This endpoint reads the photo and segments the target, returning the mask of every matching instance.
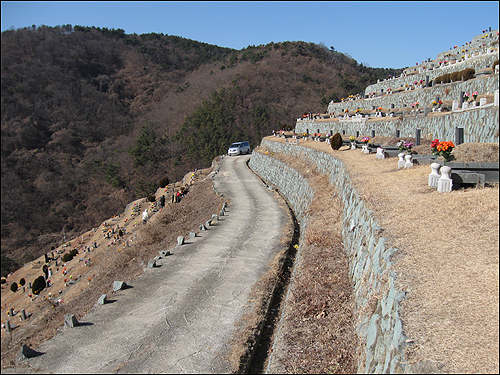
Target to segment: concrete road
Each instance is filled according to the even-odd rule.
[[[108,297],[115,302],[95,307],[87,316],[79,321],[84,324],[74,328],[62,327],[54,338],[41,345],[37,350],[46,354],[26,360],[30,367],[46,372],[66,373],[226,373],[230,371],[227,355],[230,349],[229,340],[234,329],[234,323],[251,307],[248,301],[250,288],[266,272],[268,263],[281,248],[279,244],[286,214],[275,192],[268,190],[246,165],[248,156],[222,157],[219,173],[214,176],[214,186],[230,200],[227,211],[217,225],[199,233],[199,237],[188,239],[186,244],[173,248],[173,255],[158,261],[159,267],[146,269],[142,276],[129,283],[131,287]]]

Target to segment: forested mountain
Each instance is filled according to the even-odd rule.
[[[171,181],[178,180],[191,169],[208,167],[215,156],[225,153],[231,142],[246,139],[253,147],[259,144],[261,137],[285,126],[294,126],[295,120],[305,112],[325,112],[328,102],[361,92],[366,86],[401,70],[366,67],[347,56],[321,44],[285,41],[235,50],[163,34],[125,34],[123,30],[66,25],[57,27],[37,26],[1,32],[1,229],[2,275],[47,251],[63,241],[63,227],[68,238],[98,225],[105,219],[122,212],[129,202],[156,190],[159,180],[166,176]]]

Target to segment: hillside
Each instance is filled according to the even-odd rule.
[[[2,276],[63,242],[64,235],[70,238],[120,212],[131,201],[155,192],[160,179],[179,180],[188,170],[207,167],[215,156],[225,153],[230,143],[245,138],[255,147],[262,137],[281,127],[294,125],[296,118],[305,112],[324,112],[329,102],[362,91],[365,86],[402,70],[365,67],[351,58],[321,44],[288,41],[233,50],[174,36],[153,33],[126,35],[123,30],[66,25],[59,27],[31,27],[3,32],[1,37],[2,67],[1,75],[2,179],[1,227],[2,231]]]

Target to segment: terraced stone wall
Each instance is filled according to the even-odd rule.
[[[363,110],[371,110],[375,107],[391,108],[391,104],[396,108],[409,107],[412,103],[419,102],[422,107],[430,105],[435,98],[439,96],[441,100],[458,100],[462,92],[466,92],[470,94],[475,91],[482,95],[487,93],[494,94],[495,90],[499,89],[499,74],[488,75],[461,82],[436,85],[432,87],[399,92],[373,98],[361,99],[336,103],[329,103],[327,111],[329,113],[342,114],[343,110],[347,109],[352,113],[359,108]]]
[[[418,73],[381,81],[375,84],[370,85],[365,88],[365,94],[367,95],[374,92],[381,92],[381,90],[387,91],[388,87],[394,90],[400,87],[404,87],[406,84],[413,85],[415,81],[426,80],[426,76],[428,76],[430,81],[444,74],[462,70],[472,68],[477,72],[493,65],[494,61],[499,59],[499,53],[497,49],[494,53],[490,53],[474,56],[462,61],[430,70],[422,70],[417,67]]]
[[[491,106],[485,108],[468,110],[461,112],[452,112],[434,116],[419,117],[405,116],[402,121],[398,118],[382,118],[370,120],[363,122],[333,120],[329,121],[324,120],[316,121],[297,121],[295,128],[295,133],[300,134],[307,132],[312,133],[328,133],[332,132],[349,135],[356,135],[357,130],[360,136],[371,136],[374,130],[376,136],[396,137],[396,130],[400,131],[400,137],[415,137],[416,129],[421,129],[421,137],[429,139],[451,140],[455,143],[455,134],[456,128],[464,128],[464,143],[483,142],[499,142],[499,106]]]
[[[399,303],[405,298],[405,293],[397,290],[395,286],[396,273],[391,269],[391,257],[397,249],[385,246],[385,239],[379,235],[380,228],[372,216],[372,212],[359,197],[341,161],[328,154],[299,146],[263,140],[260,146],[269,152],[282,153],[313,162],[321,172],[328,176],[331,184],[335,186],[343,203],[342,233],[345,250],[349,256],[350,273],[354,287],[356,306],[359,311],[372,303],[374,308],[362,316],[356,329],[364,354],[358,364],[358,372],[373,373],[405,373],[409,371],[405,353],[407,344],[399,313]],[[248,166],[264,179],[275,185],[289,199],[304,231],[307,224],[307,218],[304,212],[310,202],[312,197],[310,188],[304,178],[291,168],[263,153],[254,151]]]

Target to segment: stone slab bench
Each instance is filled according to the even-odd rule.
[[[485,175],[480,173],[473,172],[466,170],[455,170],[457,171],[452,170],[452,172],[450,176],[453,181],[453,188],[459,188],[463,185],[468,185],[472,184],[478,187],[484,187],[485,183]]]
[[[499,183],[499,162],[485,163],[472,163],[450,162],[446,164],[452,168],[452,172],[462,171],[473,172],[483,174],[485,178],[484,183]],[[442,165],[444,165],[444,162],[437,161]]]

